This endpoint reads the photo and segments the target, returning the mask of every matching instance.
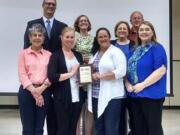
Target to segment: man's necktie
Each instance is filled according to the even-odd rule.
[[[50,39],[51,33],[51,29],[50,20],[46,20],[47,26],[47,28],[46,26],[48,36]]]

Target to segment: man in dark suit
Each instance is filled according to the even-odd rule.
[[[36,23],[39,23],[46,28],[47,33],[45,36],[44,45],[43,43],[43,48],[50,51],[51,52],[53,52],[57,50],[61,47],[61,42],[60,37],[59,37],[62,31],[67,25],[64,23],[59,21],[54,18],[54,14],[56,9],[56,4],[57,4],[56,0],[43,0],[42,6],[43,10],[43,15],[41,18],[30,21],[27,23],[27,27],[24,36],[24,48],[28,48],[30,45],[31,44],[28,37],[28,29],[31,28],[32,25]],[[51,99],[50,105],[47,116],[47,129],[48,135],[56,135],[56,125],[57,127],[56,119],[54,111],[53,102],[53,96]],[[52,86],[50,87],[51,91],[53,90]]]
[[[28,30],[33,24],[38,23],[39,23],[45,27],[47,31],[47,33],[45,37],[44,45],[44,49],[49,50],[51,52],[53,52],[59,49],[61,45],[61,42],[59,36],[60,35],[63,28],[67,26],[65,23],[59,21],[54,18],[54,14],[56,9],[56,0],[44,0],[42,5],[43,9],[43,17],[28,22],[27,25],[26,31],[24,37],[24,48],[28,48],[30,46],[30,42],[28,36]],[[48,23],[50,23],[51,30],[50,31],[50,35],[48,35]]]

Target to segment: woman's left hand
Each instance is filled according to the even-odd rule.
[[[40,95],[40,96],[36,98],[36,104],[38,107],[42,107],[44,104],[44,99],[42,95]]]
[[[137,84],[133,86],[134,91],[132,92],[138,93],[142,91],[145,87],[144,83],[143,82],[141,83],[137,83]]]

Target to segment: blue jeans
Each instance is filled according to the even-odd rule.
[[[22,135],[43,135],[43,133],[44,121],[47,113],[50,96],[50,91],[46,90],[43,93],[44,100],[45,104],[43,107],[40,107],[36,106],[36,104],[35,100],[31,94],[28,90],[22,88],[22,86],[20,86],[18,96],[19,105],[20,111],[20,115],[23,128]]]
[[[120,135],[119,132],[119,126],[121,113],[124,113],[124,111],[122,111],[122,107],[121,109],[123,102],[124,104],[123,99],[113,99],[110,101],[102,115],[98,118],[97,117],[97,109],[98,99],[93,98],[92,100],[93,112],[95,124],[95,134],[98,135]]]

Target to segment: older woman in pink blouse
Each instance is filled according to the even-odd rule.
[[[50,91],[48,91],[48,87],[50,84],[49,80],[47,78],[47,67],[51,53],[43,49],[42,45],[44,41],[44,38],[45,30],[41,24],[34,24],[29,30],[29,38],[31,42],[31,43],[30,47],[21,51],[19,55],[18,67],[18,71],[19,79],[21,84],[18,95],[18,99],[20,108],[20,113],[22,125],[22,134],[25,135],[43,135],[43,130],[45,117],[47,112],[50,95]]]

